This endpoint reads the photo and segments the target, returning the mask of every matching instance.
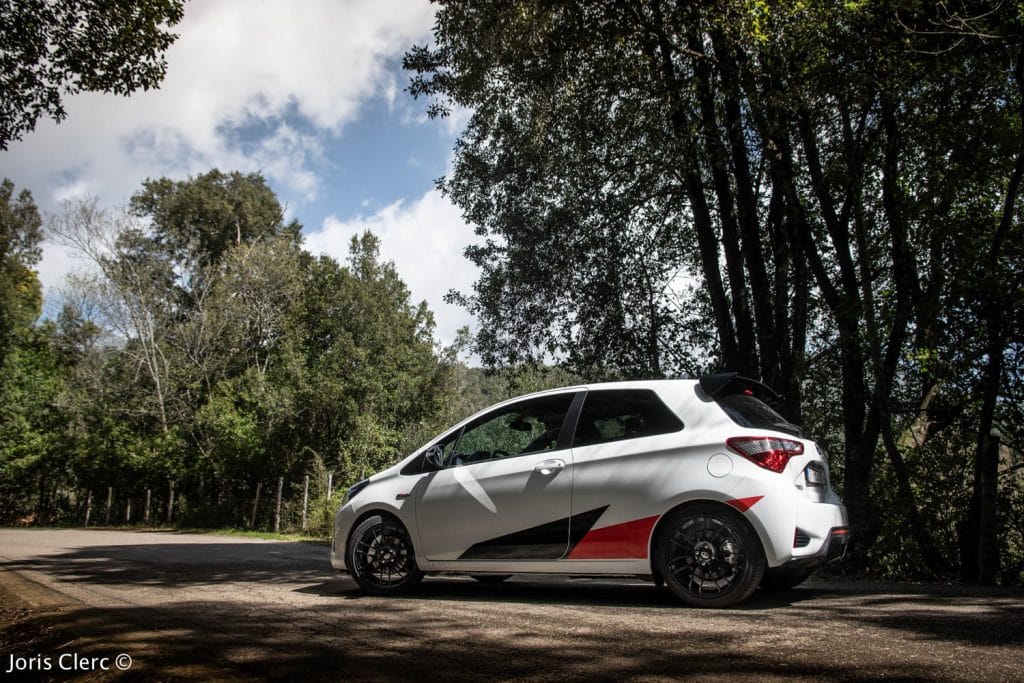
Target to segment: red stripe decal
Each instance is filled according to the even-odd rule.
[[[762,496],[755,496],[727,501],[727,503],[741,512],[744,512],[764,497]]]
[[[658,518],[656,515],[646,518],[627,522],[597,529],[591,529],[570,552],[567,559],[643,559],[648,557],[648,543],[652,529]]]

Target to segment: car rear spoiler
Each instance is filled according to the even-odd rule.
[[[776,400],[781,399],[781,395],[765,384],[757,380],[741,376],[734,372],[722,372],[704,376],[699,379],[699,384],[702,390],[710,397],[756,389],[764,392],[770,397]]]

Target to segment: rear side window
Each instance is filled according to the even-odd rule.
[[[573,446],[579,447],[620,440],[637,438],[680,431],[684,424],[660,399],[654,391],[641,389],[591,390],[586,396],[577,424]]]
[[[743,427],[772,429],[798,434],[800,429],[789,422],[761,400],[752,395],[744,393],[735,393],[726,395],[713,397],[716,402],[734,422]]]

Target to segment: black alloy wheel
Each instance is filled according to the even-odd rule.
[[[760,584],[765,570],[764,554],[756,535],[748,522],[737,512],[720,504],[697,504],[678,510],[669,517],[659,533],[656,560],[658,570],[674,594],[688,604],[697,607],[725,607],[737,604],[748,598]]]
[[[364,592],[373,595],[392,595],[407,592],[422,580],[423,574],[416,563],[414,549],[407,531],[397,520],[381,515],[374,515],[361,522],[351,534],[346,552],[346,563],[352,577]]]

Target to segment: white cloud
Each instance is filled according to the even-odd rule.
[[[326,191],[318,174],[329,164],[322,150],[359,116],[361,106],[372,97],[382,97],[391,107],[399,97],[393,61],[411,45],[429,40],[434,11],[428,0],[305,0],[296,3],[271,0],[207,0],[187,3],[184,20],[172,30],[181,35],[167,52],[168,70],[160,89],[123,97],[89,92],[64,99],[68,117],[62,124],[40,119],[35,130],[0,154],[0,177],[10,177],[18,188],[29,188],[42,210],[53,211],[64,201],[96,196],[105,207],[122,204],[149,176],[182,178],[216,168],[247,172],[260,171],[269,179],[292,214],[292,201],[310,201]],[[72,260],[55,245],[47,245],[39,273],[47,292],[53,292]]]
[[[381,241],[381,255],[384,260],[393,261],[400,276],[409,288],[414,301],[426,300],[437,320],[437,334],[442,343],[451,343],[460,327],[473,324],[472,318],[464,309],[444,302],[443,297],[451,289],[469,293],[477,275],[477,269],[463,255],[466,246],[479,240],[462,219],[459,210],[436,190],[431,190],[413,203],[396,202],[381,209],[371,215],[342,220],[332,216],[325,220],[320,230],[305,234],[305,247],[314,254],[326,254],[342,262],[346,260],[351,237],[370,229]]]
[[[184,20],[173,29],[181,36],[167,52],[168,73],[159,90],[135,93],[129,98],[87,93],[65,99],[68,117],[60,126],[47,119],[0,156],[0,173],[33,190],[39,203],[45,208],[74,193],[83,182],[106,203],[122,202],[145,178],[199,173],[213,166],[242,171],[262,170],[270,180],[308,199],[319,190],[315,172],[317,137],[337,135],[358,115],[361,103],[378,94],[393,102],[398,90],[388,64],[412,44],[428,40],[434,10],[426,0],[306,0],[296,3],[267,0],[208,0],[188,3]],[[233,142],[231,132],[254,122],[266,127],[258,144],[242,148]],[[316,134],[297,132],[288,121],[304,121]]]
[[[38,265],[37,274],[47,296],[47,304],[55,300],[54,294],[58,291],[65,277],[68,273],[87,270],[87,265],[82,260],[75,257],[70,250],[49,241],[44,241],[42,245],[42,258]],[[60,311],[53,311],[54,314]]]

